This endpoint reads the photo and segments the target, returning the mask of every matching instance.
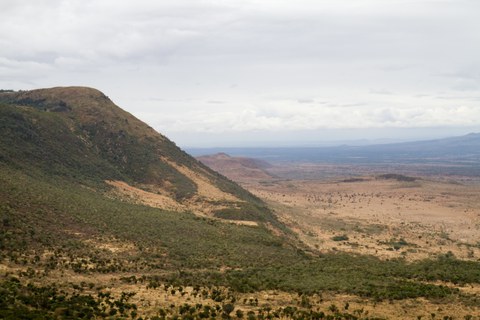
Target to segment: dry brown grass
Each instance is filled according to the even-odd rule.
[[[149,206],[166,210],[179,212],[190,211],[198,216],[232,224],[252,226],[258,226],[258,223],[254,221],[245,221],[222,219],[214,217],[212,212],[216,210],[227,208],[227,206],[220,204],[226,202],[236,202],[240,200],[229,194],[223,192],[203,179],[200,175],[193,173],[189,169],[182,167],[182,173],[188,174],[190,178],[198,184],[199,188],[199,195],[195,195],[191,200],[181,203],[172,198],[172,196],[157,187],[157,193],[149,192],[130,185],[122,181],[106,181],[106,183],[114,187],[114,191],[109,195],[113,197],[120,198],[126,201]]]
[[[117,193],[121,196],[126,197],[126,199],[130,201],[135,203],[139,203],[158,208],[175,211],[183,211],[187,208],[173,199],[169,196],[164,194],[148,192],[144,190],[134,187],[122,181],[106,181],[106,183],[116,188]]]
[[[231,194],[222,191],[214,185],[206,177],[206,176],[201,174],[201,171],[196,172],[184,166],[178,164],[174,162],[167,159],[161,159],[166,162],[191,180],[196,184],[198,189],[197,193],[199,197],[203,197],[207,200],[214,201],[227,201],[236,202],[241,201]]]
[[[370,254],[385,258],[405,257],[410,260],[421,259],[450,251],[462,259],[476,260],[480,258],[480,186],[432,180],[419,180],[412,182],[402,182],[390,180],[377,180],[373,177],[365,176],[362,181],[347,183],[333,180],[327,181],[305,181],[299,180],[279,181],[267,184],[251,183],[245,186],[252,192],[272,205],[280,217],[309,245],[320,250],[338,250]],[[332,237],[346,234],[348,241],[333,241]]]
[[[131,284],[122,282],[119,278],[132,275],[128,274],[118,273],[113,274],[77,274],[70,270],[52,271],[47,279],[32,279],[31,282],[38,285],[55,284],[67,292],[71,291],[73,285],[77,285],[93,283],[94,287],[84,289],[82,293],[96,295],[98,288],[102,288],[102,291],[110,292],[118,298],[122,292],[132,292],[136,294],[128,301],[137,305],[138,316],[149,317],[157,315],[160,308],[169,309],[172,305],[179,306],[185,304],[194,305],[199,304],[213,306],[223,304],[214,301],[209,297],[205,298],[200,294],[195,294],[193,287],[182,287],[181,291],[176,287],[162,285],[156,289],[148,288],[146,283]],[[360,314],[365,317],[397,320],[406,319],[430,319],[433,313],[436,319],[441,319],[445,316],[453,316],[457,319],[463,319],[468,315],[474,315],[473,319],[480,319],[478,315],[478,306],[467,306],[456,301],[433,301],[421,298],[413,299],[376,301],[352,295],[324,292],[322,293],[306,296],[310,305],[309,309],[323,311],[329,313],[329,308],[334,304],[339,310],[355,314]],[[249,311],[257,312],[261,308],[269,307],[273,310],[290,306],[302,309],[302,298],[299,294],[273,290],[250,293],[230,293],[235,299],[235,310],[241,309],[245,314]],[[480,285],[461,288],[461,291],[472,294],[480,294]],[[22,271],[18,268],[12,269],[4,265],[1,271],[16,272]],[[210,291],[211,288],[200,287],[200,292],[204,290]],[[215,288],[227,292],[228,288],[216,287]],[[259,303],[251,304],[255,299]],[[176,293],[171,293],[173,288]]]

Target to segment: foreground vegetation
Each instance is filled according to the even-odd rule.
[[[32,319],[113,319],[143,319],[138,305],[130,301],[136,292],[122,292],[118,297],[107,291],[98,290],[91,293],[85,293],[83,289],[78,287],[71,293],[60,290],[55,286],[39,287],[32,284],[22,285],[17,278],[12,278],[3,282],[0,288],[0,314],[3,319]],[[277,318],[300,319],[378,319],[370,316],[362,309],[348,310],[350,305],[346,304],[340,308],[334,304],[323,310],[312,310],[310,300],[307,296],[301,296],[298,303],[278,308],[273,308],[269,306],[258,306],[258,299],[247,299],[237,302],[235,295],[230,292],[216,288],[207,290],[193,289],[193,295],[201,295],[204,301],[208,299],[213,303],[188,303],[172,304],[157,308],[149,319],[233,319],[270,319]],[[174,298],[177,289],[180,295],[192,294],[183,291],[183,287],[164,287],[165,291]]]
[[[77,185],[68,179],[55,178],[33,171],[29,174],[3,167],[0,171],[1,229],[0,245],[2,264],[21,270],[3,278],[2,301],[5,315],[29,309],[32,313],[58,314],[58,309],[78,310],[85,317],[103,317],[107,311],[96,308],[105,303],[104,298],[67,291],[62,292],[45,285],[53,274],[60,272],[71,272],[93,278],[97,275],[117,275],[124,278],[124,282],[136,281],[150,287],[169,286],[188,286],[200,288],[219,286],[238,293],[253,293],[266,290],[278,290],[310,296],[324,292],[346,293],[378,301],[397,300],[422,297],[436,301],[448,301],[473,306],[480,304],[480,298],[459,291],[460,286],[480,283],[480,263],[457,260],[453,255],[447,254],[431,260],[408,263],[403,260],[382,261],[374,257],[333,252],[318,255],[294,244],[288,236],[276,236],[266,227],[239,226],[196,216],[189,213],[169,212],[104,197],[108,189],[98,191]],[[317,318],[318,314],[306,315],[307,307],[291,318]],[[129,316],[138,314],[139,310],[129,309]],[[178,305],[168,313],[179,314]],[[107,244],[119,246],[118,250],[109,249]],[[44,299],[43,303],[32,304],[35,299]],[[29,298],[18,298],[25,293]],[[355,319],[351,314],[344,319]],[[217,310],[219,318],[223,313]]]

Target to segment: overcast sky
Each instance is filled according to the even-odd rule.
[[[366,139],[409,139],[439,137],[480,131],[480,1],[474,0],[215,0],[208,1],[195,0],[0,0],[0,89],[22,89],[74,85],[90,86],[101,90],[120,106],[146,122],[182,146],[217,146],[320,143],[326,141]]]

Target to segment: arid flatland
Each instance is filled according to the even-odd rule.
[[[463,259],[476,260],[480,259],[480,184],[471,182],[465,183],[454,181],[440,181],[429,178],[417,178],[413,181],[403,181],[379,179],[374,176],[366,176],[361,178],[342,180],[307,180],[267,181],[247,185],[248,189],[275,207],[277,214],[291,227],[296,231],[301,239],[319,251],[338,250],[375,255],[384,258],[404,258],[410,260],[417,260],[450,252]]]

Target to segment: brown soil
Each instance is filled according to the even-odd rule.
[[[231,201],[236,202],[240,201],[239,199],[230,194],[224,192],[219,189],[215,186],[203,175],[198,172],[193,171],[186,167],[179,165],[175,162],[164,159],[163,160],[176,169],[184,175],[190,179],[197,185],[198,191],[198,196],[205,198],[206,200],[215,201]]]
[[[121,181],[105,181],[110,185],[115,187],[118,194],[133,202],[144,204],[150,206],[173,211],[182,211],[186,210],[186,207],[168,196],[163,194],[157,193],[148,192],[130,185],[125,182]]]

